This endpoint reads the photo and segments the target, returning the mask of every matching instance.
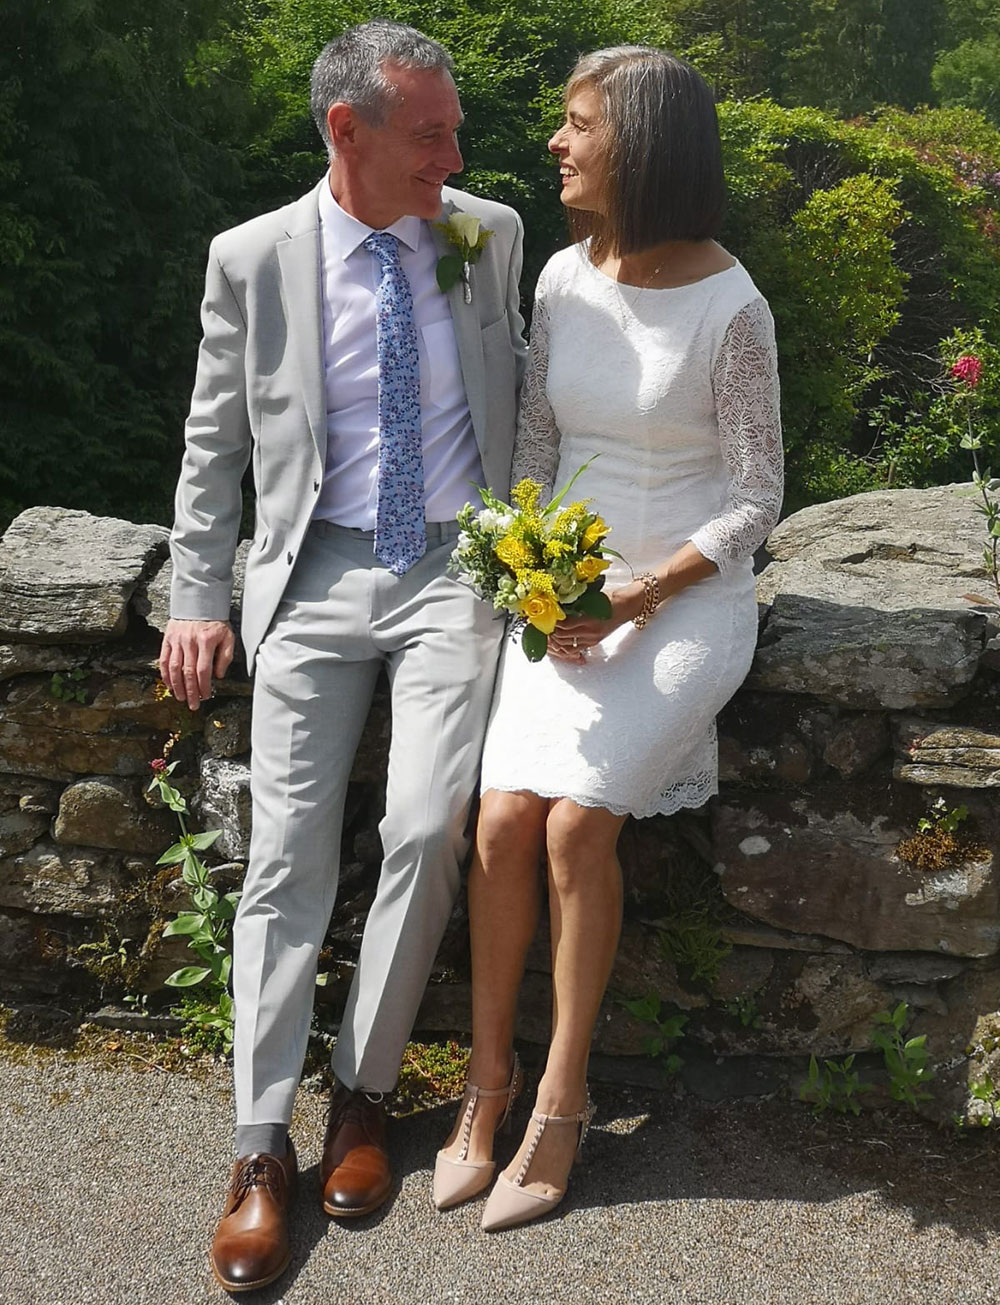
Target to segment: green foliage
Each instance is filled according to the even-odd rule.
[[[935,1077],[935,1071],[929,1064],[929,1056],[926,1046],[926,1035],[905,1039],[904,1032],[908,1017],[908,1005],[902,1001],[892,1012],[880,1012],[875,1017],[878,1028],[872,1036],[872,1045],[882,1052],[886,1070],[890,1080],[889,1090],[892,1099],[916,1109],[921,1101],[930,1099],[931,1094],[926,1085]]]
[[[954,415],[942,409],[944,355],[954,357],[975,338],[988,356],[990,336],[1000,334],[1000,263],[996,256],[1000,217],[1000,134],[969,110],[882,112],[867,122],[843,123],[813,109],[788,110],[766,101],[721,105],[720,116],[731,199],[725,239],[750,269],[770,302],[777,326],[788,471],[787,507],[890,485],[922,485],[968,477]],[[997,441],[1000,413],[989,394],[978,419],[986,446]]]
[[[974,1081],[970,1087],[970,1094],[973,1100],[979,1101],[985,1105],[988,1112],[979,1115],[978,1122],[981,1127],[990,1127],[995,1125],[1000,1117],[1000,1091],[990,1075],[986,1074],[982,1079]]]
[[[830,1109],[837,1113],[859,1115],[861,1110],[860,1096],[869,1086],[862,1083],[859,1074],[853,1068],[855,1058],[853,1053],[840,1062],[824,1058],[822,1068],[814,1055],[810,1057],[809,1071],[807,1080],[800,1089],[800,1100],[810,1102],[817,1117]]]
[[[944,798],[940,796],[932,805],[930,817],[921,818],[917,824],[918,832],[927,833],[939,828],[947,833],[954,833],[961,823],[967,819],[969,814],[967,806],[961,805],[954,808],[949,808]]]
[[[163,803],[177,815],[181,838],[158,858],[157,865],[180,865],[182,879],[188,887],[193,910],[179,912],[163,929],[163,937],[186,937],[188,946],[200,963],[181,967],[165,979],[165,985],[185,991],[178,1010],[192,1030],[200,1034],[201,1044],[226,1054],[231,1050],[234,1012],[229,983],[232,964],[231,929],[240,895],[235,891],[222,895],[211,885],[209,873],[198,853],[209,849],[222,833],[221,829],[191,834],[186,826],[187,804],[182,795],[168,780],[177,763],[166,765],[161,762],[156,765],[150,791],[156,790]],[[186,991],[199,988],[197,995]]]
[[[674,913],[657,922],[660,932],[661,946],[665,956],[679,967],[690,982],[710,987],[716,982],[723,961],[733,948],[724,940],[718,923],[710,906],[694,906],[685,910]]]
[[[60,701],[85,704],[87,700],[87,692],[81,681],[85,681],[88,677],[88,672],[81,668],[77,668],[64,674],[60,672],[54,672],[50,681],[49,690],[50,696]]]
[[[4,39],[0,46],[0,399],[3,413],[4,457],[0,463],[0,527],[23,506],[44,502],[165,520],[179,456],[179,434],[190,383],[204,251],[210,234],[230,220],[226,199],[240,179],[232,146],[236,130],[231,90],[194,65],[201,41],[224,27],[228,0],[204,0],[195,7],[170,0],[11,0],[4,7]]]
[[[726,1015],[738,1022],[741,1027],[757,1029],[762,1027],[763,1021],[760,1015],[757,1003],[753,996],[741,995],[723,1004]]]
[[[658,44],[692,57],[719,93],[730,202],[724,237],[769,298],[777,323],[789,468],[787,507],[887,485],[923,485],[968,477],[955,415],[944,400],[941,365],[960,336],[981,338],[984,364],[1000,333],[1000,134],[975,108],[994,115],[1000,0],[539,0],[458,0],[446,9],[417,0],[392,0],[377,11],[418,25],[452,50],[466,115],[462,186],[516,205],[526,221],[525,300],[543,262],[566,238],[555,170],[544,146],[562,111],[562,85],[579,52],[632,40]],[[21,507],[44,501],[147,519],[167,520],[198,331],[196,310],[207,243],[214,231],[302,194],[321,174],[325,159],[308,110],[308,72],[319,48],[333,35],[376,11],[360,0],[171,0],[9,0],[0,57],[0,387],[5,456],[0,466],[0,526]],[[990,390],[977,413],[977,434],[987,452],[1000,445],[1000,408]],[[936,85],[945,107],[907,111],[933,101]],[[872,115],[842,122],[831,113]]]
[[[687,1015],[679,1011],[669,1012],[657,995],[650,993],[640,998],[630,999],[620,999],[620,1003],[634,1018],[651,1027],[652,1031],[645,1041],[644,1048],[645,1054],[658,1061],[666,1074],[671,1076],[677,1073],[683,1065],[683,1059],[671,1048],[682,1036],[688,1020]]]

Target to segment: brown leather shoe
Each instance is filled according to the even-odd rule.
[[[367,1214],[379,1207],[389,1196],[393,1181],[385,1145],[385,1111],[381,1101],[372,1101],[363,1091],[351,1091],[338,1083],[333,1092],[326,1132],[320,1173],[325,1213],[338,1217],[354,1217]]]
[[[274,1281],[289,1266],[290,1252],[287,1225],[287,1211],[294,1193],[298,1166],[290,1138],[286,1157],[255,1154],[237,1159],[232,1174],[226,1206],[211,1248],[210,1258],[215,1280],[230,1293],[260,1288]]]

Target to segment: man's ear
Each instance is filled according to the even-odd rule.
[[[330,106],[327,115],[327,123],[332,147],[335,152],[339,153],[346,149],[349,150],[354,145],[358,120],[354,111],[351,106],[343,102],[336,102]]]

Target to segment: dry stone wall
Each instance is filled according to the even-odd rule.
[[[939,1063],[939,1109],[966,1109],[969,1080],[992,1068],[1000,1022],[1000,611],[968,597],[988,595],[973,488],[961,484],[931,490],[873,493],[806,509],[781,523],[767,544],[771,560],[758,578],[761,626],[757,659],[745,685],[720,719],[720,796],[701,812],[628,824],[620,844],[626,879],[626,923],[613,981],[595,1044],[612,1055],[640,1052],[650,1028],[623,1010],[620,998],[650,995],[687,1016],[686,1035],[717,1055],[841,1055],[868,1047],[875,1014],[905,1000]],[[238,664],[201,711],[191,714],[162,694],[155,664],[171,580],[166,530],[61,509],[35,508],[20,515],[0,542],[0,998],[90,1005],[130,990],[166,1000],[161,983],[183,954],[182,944],[160,939],[163,920],[185,905],[183,884],[155,861],[173,837],[172,818],[147,800],[149,764],[173,734],[174,781],[188,794],[200,828],[222,828],[214,874],[221,885],[238,886],[248,848],[250,683]],[[350,978],[378,871],[389,716],[384,687],[378,693],[353,773],[344,827],[340,894],[321,963],[330,980],[318,995],[334,1016]],[[470,1012],[464,906],[458,903],[418,1020],[425,1031],[466,1031]],[[521,1033],[541,1042],[549,1028],[548,941],[543,930],[529,958]],[[969,811],[948,854],[920,855],[917,825],[939,798]],[[233,616],[239,622],[242,594],[237,583]]]

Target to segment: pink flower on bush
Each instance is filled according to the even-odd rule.
[[[152,771],[156,774],[163,774],[167,769],[167,762],[162,758],[156,758],[149,763]]]
[[[953,377],[962,382],[970,389],[975,388],[979,383],[982,367],[982,362],[978,356],[971,354],[967,354],[958,358],[950,369]]]

